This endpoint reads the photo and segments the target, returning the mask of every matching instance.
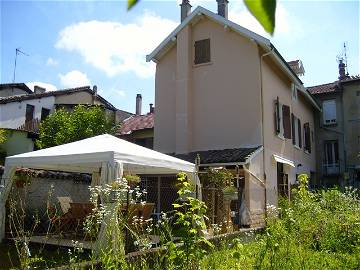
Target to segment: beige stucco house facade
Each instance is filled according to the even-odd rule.
[[[312,174],[315,170],[314,131],[314,110],[320,109],[303,86],[301,81],[285,61],[269,40],[250,31],[234,23],[227,19],[227,1],[219,0],[218,15],[202,7],[198,7],[191,13],[189,1],[182,2],[182,23],[146,58],[156,63],[155,90],[155,108],[154,149],[166,153],[171,153],[194,162],[195,154],[200,154],[201,166],[224,166],[230,168],[240,168],[246,208],[247,213],[240,214],[251,218],[243,219],[242,225],[258,226],[263,224],[266,204],[277,205],[279,193],[290,195],[290,185],[295,183],[297,174],[302,173]]]

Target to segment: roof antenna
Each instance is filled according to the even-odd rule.
[[[347,49],[345,41],[343,45],[344,49],[344,54],[343,52],[344,56],[344,59],[346,71],[346,76],[349,76],[348,68],[347,59]]]
[[[30,56],[24,52],[19,49],[21,48],[16,48],[15,62],[14,67],[13,79],[13,83],[15,83],[16,73],[17,57],[19,53],[20,55],[20,53],[26,56]]]

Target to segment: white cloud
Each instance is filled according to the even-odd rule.
[[[125,97],[126,95],[125,91],[121,90],[116,91],[116,93],[121,97]]]
[[[34,91],[34,86],[39,86],[46,89],[46,91],[53,91],[57,90],[57,87],[51,84],[42,82],[29,82],[25,84],[33,91]]]
[[[138,17],[135,22],[126,24],[108,21],[94,21],[81,22],[68,26],[61,31],[55,46],[57,48],[80,53],[86,62],[103,71],[109,76],[113,76],[125,72],[133,72],[138,76],[142,78],[150,77],[154,75],[155,67],[154,63],[146,63],[145,56],[149,53],[176,27],[177,23],[171,20],[163,18],[146,11],[142,16]]]
[[[54,66],[58,65],[58,61],[50,57],[49,57],[46,62],[46,65],[49,66]]]
[[[70,88],[75,87],[86,86],[91,85],[90,81],[86,74],[81,72],[77,70],[73,70],[63,75],[64,74],[59,74],[60,81],[63,87]]]

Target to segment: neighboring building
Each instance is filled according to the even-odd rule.
[[[0,98],[5,97],[17,95],[24,95],[31,94],[33,93],[30,88],[29,88],[23,83],[11,83],[9,84],[0,84]]]
[[[153,104],[150,104],[150,109],[148,114],[142,115],[141,112],[141,106],[142,98],[139,93],[136,98],[136,114],[126,119],[122,122],[121,126],[117,132],[116,131],[116,136],[120,138],[148,148],[153,149],[154,129],[154,109]]]
[[[243,220],[241,225],[263,225],[266,205],[277,205],[279,195],[290,196],[290,186],[296,182],[296,175],[302,172],[312,176],[315,172],[314,129],[314,110],[320,109],[298,77],[269,40],[250,31],[232,22],[227,19],[227,0],[218,0],[218,15],[199,6],[192,12],[188,0],[183,0],[181,6],[182,22],[146,59],[156,63],[155,94],[156,113],[155,120],[154,149],[166,153],[172,153],[177,156],[194,162],[196,155],[200,154],[201,167],[214,166],[224,166],[232,169],[239,167],[245,199],[237,203],[245,205],[240,215],[251,217]]]
[[[133,114],[117,109],[109,102],[99,95],[98,96],[96,85],[92,90],[89,86],[51,91],[47,91],[43,88],[36,86],[33,93],[25,84],[20,83],[18,84],[0,84],[0,128],[8,130],[8,142],[1,146],[3,155],[11,155],[34,150],[34,142],[38,135],[39,123],[57,108],[63,108],[67,110],[72,110],[77,104],[98,105],[103,106],[106,112],[113,116],[116,124],[133,115]]]
[[[317,168],[318,178],[311,184],[315,187],[323,186],[327,187],[337,185],[343,186],[347,185],[360,186],[360,159],[359,155],[360,151],[360,76],[350,77],[345,73],[345,64],[340,60],[339,69],[339,80],[334,82],[310,87],[308,89],[322,107],[322,112],[317,112],[315,122],[317,153]]]
[[[0,128],[22,129],[37,132],[39,122],[44,119],[57,108],[63,108],[71,110],[75,106],[79,104],[99,105],[103,106],[108,113],[114,114],[117,124],[133,114],[124,111],[118,110],[109,102],[99,95],[98,96],[96,86],[92,89],[88,86],[84,87],[72,88],[47,92],[45,88],[35,87],[35,93],[20,95],[16,95],[0,98]]]

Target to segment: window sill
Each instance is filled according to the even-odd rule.
[[[298,145],[293,145],[295,149],[296,148],[297,150],[301,150],[301,149]]]
[[[335,126],[339,123],[335,122],[331,122],[333,123],[323,123],[324,126]]]
[[[210,61],[210,62],[203,63],[199,64],[194,64],[193,67],[195,68],[203,66],[211,65],[214,63]]]
[[[284,140],[285,140],[284,136],[279,134],[276,135],[279,139]]]
[[[309,154],[307,155],[311,155],[311,153],[309,151],[305,150],[304,149],[304,153]]]

